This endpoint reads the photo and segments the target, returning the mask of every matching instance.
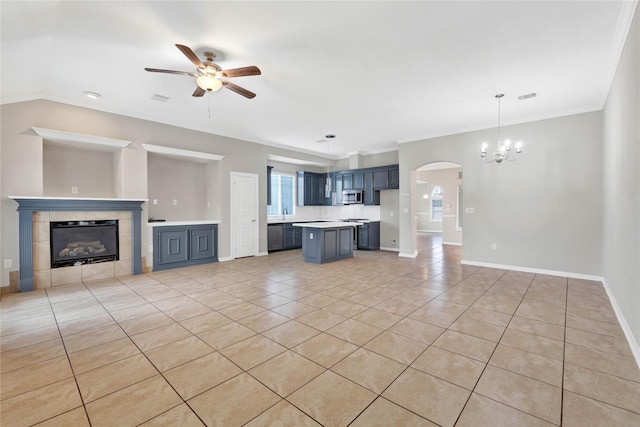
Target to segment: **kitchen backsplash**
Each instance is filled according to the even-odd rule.
[[[343,206],[295,206],[295,219],[333,219],[356,218],[360,218],[372,220],[380,220],[380,206],[350,205]]]

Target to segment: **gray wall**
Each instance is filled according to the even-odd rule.
[[[637,8],[604,110],[604,176],[603,277],[610,288],[635,338],[636,344],[640,341],[640,94],[640,10]],[[636,358],[640,360],[640,354],[636,354]]]
[[[171,221],[177,221],[200,220],[206,218],[206,211],[207,203],[211,204],[211,200],[207,197],[206,186],[208,182],[206,178],[206,167],[204,163],[156,155],[149,153],[147,165],[148,175],[148,196],[149,200],[148,209],[149,217]],[[173,205],[173,200],[177,201],[177,205]],[[155,198],[157,204],[153,204]]]
[[[46,141],[43,145],[43,188],[44,196],[53,197],[99,197],[110,198],[115,197],[114,158],[114,153],[110,152],[79,149],[75,147],[55,145]],[[72,187],[77,187],[77,193],[72,193]]]
[[[0,231],[2,235],[0,250],[0,259],[13,259],[12,269],[4,269],[0,262],[0,285],[9,286],[9,272],[19,269],[18,219],[17,204],[7,196],[44,196],[43,175],[44,148],[42,138],[28,132],[33,126],[77,133],[133,141],[130,146],[113,155],[113,168],[115,176],[112,183],[104,188],[104,193],[113,192],[119,198],[149,198],[147,179],[147,153],[140,144],[146,143],[222,155],[225,159],[205,167],[206,195],[211,201],[211,207],[205,209],[205,219],[221,220],[219,227],[219,254],[222,259],[230,256],[230,171],[258,174],[259,178],[259,206],[260,212],[259,251],[267,253],[266,188],[266,176],[267,156],[271,154],[316,162],[322,162],[327,160],[316,156],[176,127],[154,122],[43,100],[0,105],[2,164],[0,170],[2,181],[0,192],[1,218]],[[147,264],[151,263],[150,254],[145,250],[151,242],[149,232],[143,232],[143,256],[147,256]],[[144,203],[143,221],[146,222],[149,205]],[[95,194],[80,194],[84,197],[102,197]]]
[[[495,139],[498,130],[490,129],[401,144],[399,148],[400,170],[400,234],[401,254],[412,256],[415,250],[415,223],[407,212],[412,212],[411,173],[422,165],[439,161],[449,161],[461,164],[464,172],[464,205],[475,209],[475,214],[465,214],[463,233],[463,261],[532,268],[588,275],[599,275],[601,271],[602,223],[601,199],[602,195],[602,112],[589,113],[504,127],[501,134],[525,142],[523,156],[516,161],[503,164],[484,164],[479,155],[481,141]],[[491,249],[492,242],[497,244],[496,251]]]

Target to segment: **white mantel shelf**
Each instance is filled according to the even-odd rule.
[[[31,130],[44,139],[60,143],[76,145],[77,144],[82,144],[88,147],[90,146],[106,148],[112,150],[118,150],[128,147],[131,143],[131,141],[96,136],[69,132],[43,128],[36,127],[32,127]]]
[[[73,197],[55,197],[33,196],[8,196],[9,199],[16,200],[20,199],[29,200],[52,200],[74,201],[78,200],[91,201],[120,201],[141,202],[145,202],[149,199],[140,199],[118,198],[95,198]]]
[[[220,224],[222,220],[194,220],[190,221],[158,221],[148,222],[147,225],[149,227],[164,227],[173,226],[196,225]]]

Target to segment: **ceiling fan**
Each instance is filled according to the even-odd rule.
[[[254,98],[256,94],[235,84],[223,79],[246,76],[260,75],[261,71],[255,66],[250,66],[226,70],[222,70],[220,66],[213,62],[215,55],[213,52],[205,52],[206,61],[202,62],[194,52],[187,46],[176,44],[175,46],[197,67],[197,72],[187,72],[161,69],[151,68],[145,68],[146,71],[151,72],[185,75],[191,76],[196,78],[197,87],[192,96],[197,97],[202,97],[207,91],[211,92],[219,90],[223,86],[230,90],[250,99]]]

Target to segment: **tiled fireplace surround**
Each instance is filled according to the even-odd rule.
[[[20,198],[16,197],[13,199],[19,204],[20,224],[20,274],[18,287],[20,292],[84,281],[142,273],[141,248],[141,205],[145,200],[105,199]],[[52,269],[50,261],[50,221],[80,221],[82,220],[119,220],[119,260],[115,261]]]
[[[108,211],[39,211],[33,213],[33,276],[35,289],[81,282],[84,281],[128,275],[132,274],[131,227],[131,212],[123,211],[112,212]],[[119,220],[119,261],[114,261],[51,269],[50,254],[50,221],[82,221],[84,220]]]

